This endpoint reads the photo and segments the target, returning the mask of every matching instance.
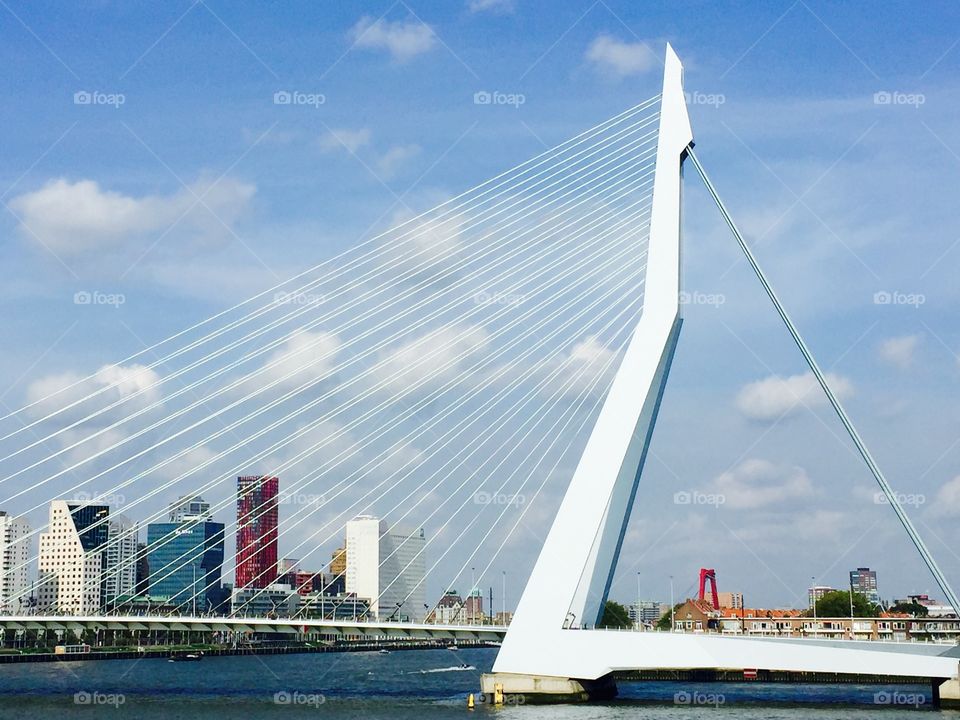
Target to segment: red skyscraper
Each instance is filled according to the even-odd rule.
[[[237,546],[236,587],[246,587],[263,588],[275,582],[278,575],[277,550],[278,534],[278,497],[279,481],[277,477],[255,476],[240,476],[238,480],[237,505]]]

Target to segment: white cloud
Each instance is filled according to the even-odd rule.
[[[61,256],[71,257],[94,251],[120,249],[139,239],[160,234],[175,223],[184,230],[195,235],[222,234],[226,229],[222,226],[232,224],[246,207],[256,191],[255,186],[228,178],[222,179],[214,185],[201,181],[169,196],[151,195],[136,197],[104,189],[95,181],[86,179],[72,182],[63,177],[50,181],[38,190],[20,195],[12,200],[10,205],[22,221],[21,230],[27,238],[42,243]],[[202,197],[202,203],[197,203],[197,197]]]
[[[944,516],[960,516],[960,475],[942,485],[937,494],[933,510],[935,515]]]
[[[369,144],[371,139],[371,131],[365,127],[358,129],[333,129],[319,139],[319,143],[320,149],[325,152],[337,151],[345,149],[352,153],[356,153],[360,148]]]
[[[590,336],[573,345],[569,352],[548,369],[552,370],[561,367],[554,384],[561,385],[566,388],[565,392],[571,394],[580,394],[593,387],[593,394],[605,392],[607,384],[617,369],[616,363],[611,362],[615,352],[601,343],[596,337]],[[554,388],[548,388],[547,392],[552,392]]]
[[[913,364],[917,348],[922,337],[918,334],[888,338],[879,345],[879,355],[882,360],[901,369],[907,369]]]
[[[378,167],[379,171],[384,177],[388,178],[392,177],[402,170],[403,166],[410,160],[419,155],[421,149],[419,145],[413,144],[407,145],[399,145],[391,147],[378,161]]]
[[[442,281],[455,274],[464,250],[461,229],[465,219],[458,213],[442,219],[428,219],[410,223],[414,215],[410,210],[401,209],[391,218],[391,226],[399,229],[388,233],[382,251],[382,264],[390,270],[391,276],[409,283],[418,284]]]
[[[473,13],[487,12],[500,13],[511,13],[515,10],[514,0],[469,0],[467,4],[468,10]]]
[[[387,50],[396,61],[404,62],[418,55],[430,51],[436,44],[436,36],[430,27],[416,19],[392,22],[382,19],[373,20],[370,16],[363,16],[351,30],[349,35],[356,48]]]
[[[323,379],[329,375],[335,365],[337,355],[342,344],[337,336],[329,333],[301,330],[292,335],[283,345],[269,356],[263,366],[274,365],[249,381],[259,387],[290,375],[279,383],[280,388],[294,388],[309,382]]]
[[[803,374],[784,378],[773,376],[747,384],[739,392],[735,401],[736,407],[743,415],[752,420],[771,421],[796,414],[804,408],[816,408],[825,406],[828,401],[811,371]],[[827,381],[839,399],[851,396],[854,388],[848,379],[833,374],[827,374]]]
[[[126,366],[112,364],[103,366],[91,377],[87,379],[71,371],[39,378],[27,387],[27,402],[33,406],[29,410],[30,415],[37,419],[47,416],[76,402],[76,406],[65,410],[50,421],[60,425],[68,425],[121,400],[117,407],[104,412],[96,418],[86,421],[85,426],[92,428],[107,426],[138,410],[143,409],[161,399],[160,383],[161,377],[153,370],[145,366],[134,364]],[[88,397],[97,392],[101,393],[95,397]]]
[[[383,355],[374,374],[382,389],[391,393],[439,386],[460,375],[476,354],[486,352],[490,341],[488,332],[481,327],[469,325],[451,325],[435,329]]]
[[[790,500],[812,496],[814,492],[813,486],[805,470],[797,466],[776,465],[766,460],[753,458],[745,461],[733,469],[718,476],[714,483],[717,492],[724,497],[724,507],[753,509],[777,504]]]
[[[617,79],[633,75],[643,74],[655,66],[655,58],[649,47],[643,42],[628,43],[609,35],[601,34],[592,41],[585,54],[586,59],[599,70],[614,75]]]

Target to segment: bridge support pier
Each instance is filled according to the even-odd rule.
[[[582,680],[551,676],[533,675],[509,673],[492,673],[481,675],[481,689],[485,701],[490,704],[566,703],[613,699],[617,694],[617,686],[612,676],[608,675],[595,680]]]
[[[960,709],[960,677],[954,677],[950,679],[944,680],[936,678],[932,679],[932,703],[935,707],[951,709]]]

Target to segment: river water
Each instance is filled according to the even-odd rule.
[[[421,720],[496,716],[499,720],[575,720],[737,718],[772,720],[878,718],[894,720],[931,712],[928,686],[902,687],[730,684],[621,683],[619,700],[601,704],[554,706],[511,706],[494,709],[480,704],[472,713],[466,709],[467,694],[478,691],[480,674],[490,669],[497,651],[491,649],[466,649],[458,651],[439,650],[271,656],[255,657],[209,657],[199,662],[172,663],[162,659],[0,665],[0,718],[67,718],[82,717],[244,720],[303,717]],[[943,716],[960,718],[960,713],[944,712]]]

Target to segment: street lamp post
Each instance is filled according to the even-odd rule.
[[[635,611],[635,621],[636,629],[638,630],[642,629],[640,611],[640,573],[638,570],[637,575],[637,597]]]
[[[814,614],[814,637],[816,638],[818,635],[817,601],[817,597],[815,577],[811,577],[811,596]]]
[[[674,596],[673,577],[671,574],[670,579],[670,598],[671,596],[670,605],[671,627],[671,632],[674,632],[675,628],[675,607]]]

